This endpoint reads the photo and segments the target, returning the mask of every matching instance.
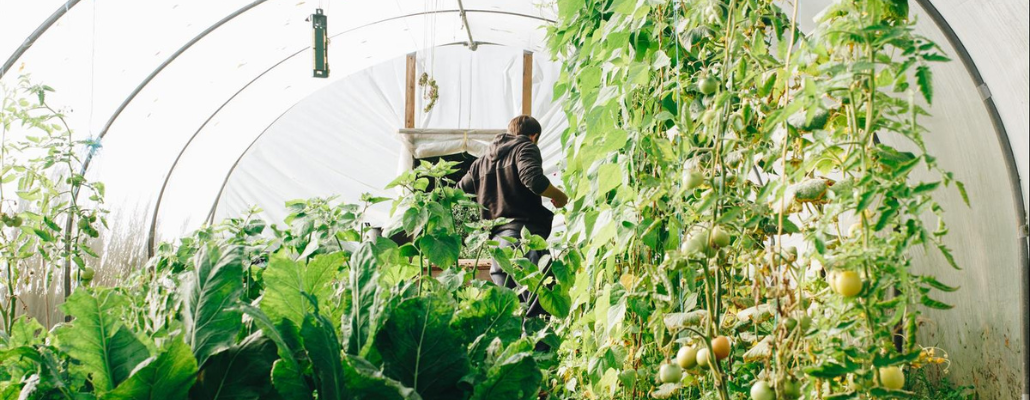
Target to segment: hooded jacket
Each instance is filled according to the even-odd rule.
[[[510,218],[512,222],[494,229],[494,233],[508,229],[519,231],[525,226],[532,234],[548,237],[552,228],[553,213],[542,204],[542,193],[550,186],[550,182],[543,173],[541,153],[538,146],[526,136],[518,136],[506,133],[496,136],[484,156],[473,162],[468,172],[458,183],[459,188],[467,193],[475,194],[478,202],[483,208],[480,216],[485,219]]]

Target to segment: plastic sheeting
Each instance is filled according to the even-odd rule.
[[[129,103],[103,139],[104,148],[89,173],[107,184],[113,230],[122,237],[107,236],[103,264],[127,265],[138,260],[157,199],[163,199],[159,216],[161,237],[170,238],[199,225],[214,208],[216,218],[241,213],[254,203],[263,206],[269,220],[281,219],[283,199],[339,194],[341,200],[379,189],[392,178],[401,155],[395,131],[401,127],[402,57],[405,53],[468,40],[454,1],[290,1],[268,0],[224,24],[177,57]],[[1014,217],[1020,195],[1026,211],[1030,113],[1028,109],[1028,32],[1030,8],[1025,0],[918,0],[910,2],[919,20],[919,30],[941,44],[957,61],[933,66],[937,94],[926,143],[942,164],[967,184],[973,206],[967,208],[953,192],[942,197],[953,233],[949,240],[964,271],[950,271],[930,255],[918,267],[941,275],[944,281],[964,288],[942,299],[957,306],[948,313],[927,312],[935,321],[924,340],[951,352],[953,380],[975,384],[982,398],[1018,398],[1025,381],[1025,312],[1016,307],[1027,287],[1019,248],[1026,249],[1025,222]],[[11,84],[20,68],[58,90],[49,99],[69,113],[69,121],[80,137],[99,135],[116,110],[148,75],[191,39],[252,1],[120,0],[80,1],[24,54],[2,81]],[[551,131],[543,140],[557,140],[561,112],[551,103],[548,74],[556,70],[542,62],[545,20],[554,18],[553,1],[464,0],[474,41],[511,46],[510,58],[525,50],[535,51],[540,72],[534,74],[534,113]],[[453,62],[464,67],[444,70],[440,49],[434,62],[419,63],[450,82],[442,89],[440,109],[419,117],[418,128],[499,129],[520,109],[516,86],[471,99],[447,94],[464,91],[468,76],[451,80],[443,76],[477,69],[472,61]],[[64,2],[54,0],[0,0],[0,62]],[[329,18],[331,80],[310,78],[310,25],[303,19],[322,4]],[[986,83],[978,88],[939,29],[921,7],[924,2],[936,7],[963,44]],[[830,0],[800,1],[802,27],[810,27],[811,16]],[[999,138],[991,125],[985,98],[994,101],[1008,136]],[[544,145],[545,160],[558,160],[559,147]],[[1015,156],[1014,172],[1007,169],[1005,141]],[[486,99],[498,99],[497,108],[470,109]],[[1019,183],[1015,193],[1007,181],[1014,173]],[[97,279],[111,279],[102,269]],[[484,44],[476,55],[489,52]]]
[[[383,196],[396,196],[383,188],[397,176],[398,165],[411,166],[411,154],[398,132],[403,126],[406,58],[402,56],[344,79],[316,93],[297,104],[271,124],[244,155],[229,176],[215,214],[216,219],[241,214],[255,204],[264,210],[262,217],[280,222],[286,213],[285,200],[318,196],[338,195],[341,201],[355,202],[365,192]],[[523,51],[497,46],[481,46],[475,53],[463,47],[448,46],[418,55],[418,75],[428,68],[441,89],[437,103],[429,112],[424,112],[425,102],[420,90],[416,91],[416,127],[423,129],[497,130],[506,128],[511,118],[522,112],[521,98]],[[540,145],[544,158],[545,172],[558,184],[557,168],[561,156],[560,137],[567,124],[560,104],[552,102],[553,85],[560,66],[541,57],[534,57],[533,92],[533,115],[541,122],[543,129]],[[444,147],[437,141],[431,146],[409,144],[426,152],[416,151],[418,157],[462,152],[461,140]],[[162,220],[172,213],[201,218],[207,215],[207,208],[186,209],[162,211]],[[370,224],[386,223],[389,204],[370,210]]]

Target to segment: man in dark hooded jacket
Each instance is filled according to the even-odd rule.
[[[528,115],[521,115],[511,120],[507,132],[496,137],[485,155],[473,162],[468,172],[457,184],[465,193],[476,194],[478,203],[483,207],[481,214],[482,219],[509,218],[511,222],[493,229],[492,235],[502,246],[509,247],[514,245],[502,237],[520,238],[523,226],[532,234],[548,238],[552,227],[553,213],[542,205],[542,197],[548,197],[556,208],[564,207],[568,200],[567,195],[559,189],[553,186],[543,173],[541,152],[537,145],[542,129],[538,121]],[[491,269],[491,278],[497,285],[515,288],[516,284],[495,262]],[[528,315],[535,316],[544,313],[533,295],[528,293],[523,295],[523,301],[533,298]],[[543,254],[538,251],[529,251],[525,256],[535,264],[539,261]]]

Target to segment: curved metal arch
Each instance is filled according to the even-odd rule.
[[[70,0],[61,6],[26,38],[23,42],[12,54],[0,69],[0,79],[4,76],[14,64],[35,42],[41,36],[55,23],[76,5],[78,4],[80,0]]]
[[[309,47],[305,47],[274,64],[243,86],[218,107],[191,136],[176,157],[166,174],[156,201],[148,231],[147,245],[148,257],[152,257],[156,248],[156,225],[161,204],[171,176],[185,152],[199,134],[218,113],[241,93],[266,74],[283,63],[304,52]],[[556,21],[542,17],[506,11],[494,10],[452,9],[454,10],[437,10],[413,13],[387,18],[345,30],[331,36],[333,38],[375,25],[396,20],[412,17],[451,13],[480,13],[505,15],[538,20],[553,24]],[[221,187],[210,212],[208,222],[212,223],[213,215],[222,194],[224,187],[239,161],[249,150],[253,143],[244,151],[233,165]],[[500,45],[492,42],[454,42],[439,46],[462,45],[470,46],[487,45]],[[258,137],[263,135],[264,131]]]
[[[1026,229],[1026,205],[1016,164],[1016,159],[1007,130],[988,87],[972,57],[952,27],[930,0],[916,0],[917,4],[927,13],[954,49],[973,82],[980,92],[1001,148],[1014,203],[1016,220]],[[1030,311],[1030,293],[1028,287],[1030,279],[1030,242],[1025,232],[1016,232],[1019,237],[1018,245],[1021,268],[1022,289],[1023,361],[1024,382],[1022,396],[1026,400],[1030,394],[1030,344]]]

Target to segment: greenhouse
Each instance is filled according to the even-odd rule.
[[[1028,192],[1030,121],[1030,7],[1025,0],[384,0],[373,1],[0,0],[0,399],[751,399],[1030,399]]]

